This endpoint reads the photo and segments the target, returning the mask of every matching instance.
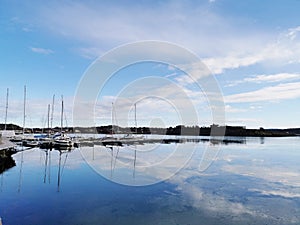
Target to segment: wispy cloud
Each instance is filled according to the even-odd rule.
[[[27,27],[23,27],[22,30],[22,31],[27,32],[31,32],[33,30]]]
[[[245,112],[246,110],[247,109],[236,108],[229,105],[225,105],[225,109],[226,113],[236,113]]]
[[[238,103],[249,102],[270,101],[289,99],[293,99],[298,98],[300,97],[300,82],[295,82],[293,83],[289,83],[281,84],[274,86],[265,87],[261,89],[250,92],[241,93],[237,94],[230,95],[225,97],[225,102],[228,103]]]
[[[264,190],[254,189],[250,189],[250,191],[258,192],[264,195],[273,196],[280,196],[286,198],[300,198],[300,194],[299,193],[291,192],[293,191],[281,190]]]
[[[44,48],[32,47],[30,47],[30,50],[33,52],[46,55],[53,54],[54,52],[53,50]]]
[[[238,165],[233,166],[231,165],[226,165],[221,169],[227,172],[236,173],[246,176],[251,176],[259,178],[264,179],[270,182],[280,182],[285,185],[297,187],[300,187],[299,175],[300,175],[299,171],[285,168],[278,166],[274,166],[271,168],[266,167],[259,165],[250,165],[252,166]]]
[[[300,28],[296,27],[297,28],[291,28],[279,34],[277,38],[262,45],[250,44],[254,48],[251,50],[244,48],[246,47],[240,49],[239,51],[234,51],[222,57],[216,57],[206,58],[202,60],[211,70],[215,74],[222,74],[225,70],[236,69],[242,67],[246,67],[252,65],[259,64],[257,63],[272,64],[276,63],[281,64],[287,64],[296,63],[300,62],[300,41],[298,40],[299,36]]]
[[[75,2],[61,3],[59,5],[54,3],[38,7],[34,16],[30,22],[34,23],[46,30],[74,41],[79,41],[81,45],[79,48],[84,50],[84,56],[89,55],[99,56],[95,48],[101,51],[106,51],[111,48],[124,43],[142,40],[160,40],[173,42],[189,48],[203,56],[221,55],[225,55],[229,52],[243,52],[255,49],[260,49],[271,36],[264,30],[255,28],[256,35],[252,35],[254,27],[245,29],[239,26],[232,21],[212,11],[209,1],[196,4],[188,1],[184,2],[178,1],[166,1],[159,3],[159,7],[153,7],[147,3],[135,4],[111,4],[107,2],[99,4],[92,4]],[[86,53],[90,50],[89,54]]]
[[[293,40],[297,37],[297,33],[300,32],[300,26],[292,28],[289,29],[287,34],[285,35],[292,40]]]
[[[268,75],[264,74],[247,77],[241,80],[231,81],[227,86],[232,87],[230,86],[235,86],[239,84],[246,83],[265,83],[280,82],[287,81],[296,80],[300,79],[300,74],[296,73],[280,73],[276,74],[272,74]]]

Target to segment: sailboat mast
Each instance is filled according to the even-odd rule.
[[[63,130],[63,118],[64,112],[64,108],[63,95],[62,97],[62,101],[61,105],[62,103],[61,114],[61,133]]]
[[[47,134],[48,132],[48,138],[50,134],[50,120],[49,122],[50,116],[50,104],[48,104],[48,113],[47,118],[48,126],[48,130]]]
[[[53,126],[53,122],[54,108],[55,99],[55,95],[53,95],[52,103],[51,116],[51,126],[50,126],[52,130]]]
[[[112,123],[111,133],[113,136],[114,130],[114,105],[112,101],[112,103],[111,118],[111,125]]]
[[[24,136],[25,130],[25,126],[26,112],[26,84],[24,87],[24,99],[23,114],[23,131],[22,132]]]
[[[9,92],[9,88],[7,88],[6,102],[6,106],[5,119],[5,125],[4,130],[8,129],[7,128],[7,121],[8,107],[8,102]]]
[[[137,135],[137,120],[136,107],[136,103],[134,104],[135,108],[135,132]]]

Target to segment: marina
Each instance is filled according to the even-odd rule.
[[[21,146],[30,148],[37,147],[44,149],[50,149],[54,148],[58,149],[66,147],[82,147],[98,145],[103,146],[115,146],[134,145],[157,144],[165,144],[193,142],[207,142],[215,145],[222,144],[228,144],[232,143],[243,144],[246,142],[246,138],[226,137],[227,138],[219,137],[210,137],[210,138],[201,136],[197,137],[183,136],[171,136],[149,135],[141,137],[133,137],[129,138],[125,135],[119,135],[119,137],[106,137],[106,136],[97,138],[93,137],[82,137],[79,133],[79,135],[72,134],[68,135],[64,133],[62,135],[59,133],[49,137],[47,134],[41,135],[40,134],[31,136],[27,139],[26,136],[17,137],[13,137],[10,139],[4,138],[1,145],[1,149],[9,149],[11,150],[16,149],[17,146]],[[94,135],[84,135],[87,136],[96,136]],[[46,136],[46,138],[42,138]]]
[[[32,1],[3,0],[0,5],[0,56],[0,225],[253,225],[300,225],[300,0],[284,1],[185,0],[153,1]]]

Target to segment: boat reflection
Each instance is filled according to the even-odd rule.
[[[67,147],[62,149],[62,148],[58,150],[59,152],[59,159],[58,166],[57,183],[57,192],[61,192],[60,191],[61,180],[65,166],[68,156],[69,152],[71,152],[72,148],[68,147]],[[65,154],[65,156],[63,164],[62,163],[62,155]]]
[[[119,153],[122,147],[118,146],[106,146],[106,149],[110,151],[111,158],[110,167],[110,178],[113,179],[114,172],[116,168],[117,160],[120,164],[124,163],[126,163],[121,160],[122,159],[118,159]],[[135,178],[136,167],[137,155],[137,146],[135,145],[133,149],[134,154],[133,158],[130,158],[133,160],[132,165],[133,163],[133,168],[132,177]],[[94,156],[94,150],[93,152],[93,158]]]
[[[45,160],[44,175],[43,182],[46,183],[48,177],[48,182],[50,185],[51,175],[51,155],[52,149],[46,149],[44,150],[46,157],[45,155]]]

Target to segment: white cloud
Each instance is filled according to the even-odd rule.
[[[225,102],[228,103],[238,103],[249,102],[270,101],[274,101],[299,98],[300,96],[300,82],[295,82],[293,83],[289,83],[281,84],[274,86],[269,86],[255,91],[236,94],[230,95],[225,97]]]
[[[101,56],[103,53],[99,48],[95,47],[81,47],[74,50],[79,53],[79,54],[85,58],[90,59],[95,59],[97,56]]]
[[[292,28],[278,35],[278,38],[274,41],[268,41],[267,44],[256,45],[254,44],[248,44],[254,48],[251,50],[243,48],[238,51],[233,51],[225,56],[223,57],[216,57],[206,58],[202,60],[210,69],[214,74],[220,74],[229,69],[236,69],[240,67],[245,67],[256,64],[261,63],[273,65],[274,64],[287,64],[300,62],[300,40],[297,38],[300,31],[300,27],[295,27],[297,28]]]
[[[22,30],[22,31],[27,32],[31,32],[32,30],[31,29],[27,27],[23,27]]]
[[[255,64],[259,62],[263,59],[262,56],[258,55],[245,55],[241,56],[237,55],[228,55],[230,56],[223,57],[209,58],[203,59],[203,61],[214,74],[220,74],[224,72],[224,70],[229,69],[234,69]]]
[[[229,83],[228,87],[236,86],[236,85],[249,82],[250,83],[262,83],[267,82],[269,83],[274,82],[278,82],[287,81],[296,80],[300,79],[300,74],[296,73],[280,73],[276,74],[272,74],[268,75],[264,74],[258,75],[253,76],[244,78],[243,80],[239,80],[233,81]]]
[[[293,28],[291,28],[289,29],[287,34],[285,35],[292,40],[293,40],[297,37],[297,33],[300,32],[300,26]]]
[[[43,128],[47,127],[47,116],[48,104],[52,104],[51,100],[47,99],[39,98],[33,98],[29,96],[26,102],[26,119],[25,123],[26,127],[39,127]],[[18,125],[22,126],[23,122],[23,100],[9,99],[8,118],[8,123],[12,122]],[[65,125],[72,126],[72,111],[73,97],[64,97],[64,107],[65,117],[63,121]],[[55,103],[53,118],[53,127],[60,126],[61,100],[56,98]],[[4,108],[2,109],[3,113],[0,112],[4,116]]]
[[[220,196],[204,192],[201,188],[197,187],[197,185],[185,182],[181,184],[180,183],[178,189],[182,191],[184,195],[184,197],[188,199],[188,200],[194,207],[211,211],[211,212],[215,212],[228,214],[233,215],[239,215],[243,214],[254,215],[258,216],[257,213],[252,210],[248,208],[243,204],[238,202],[232,202],[225,198]]]
[[[297,187],[300,187],[300,182],[299,178],[300,174],[299,171],[293,170],[295,171],[291,171],[290,168],[280,167],[271,167],[271,168],[261,165],[263,166],[257,165],[258,166],[253,165],[249,166],[239,165],[227,165],[222,168],[224,171],[245,176],[250,176],[258,178],[264,179],[270,182],[279,182],[285,185]]]
[[[160,2],[158,7],[151,7],[147,5],[139,4],[132,5],[103,3],[99,4],[80,3],[76,2],[61,4],[47,4],[47,7],[43,6],[37,7],[36,13],[30,22],[46,30],[74,41],[79,41],[84,56],[89,55],[99,56],[95,48],[102,52],[118,45],[130,42],[142,40],[160,40],[173,42],[188,48],[203,56],[222,55],[227,55],[228,52],[243,52],[261,48],[271,35],[264,30],[259,30],[255,27],[255,35],[253,35],[253,28],[242,29],[237,23],[217,14],[213,12],[209,4],[193,4],[188,2],[172,1]]]
[[[294,191],[282,190],[265,190],[253,189],[249,189],[249,191],[259,192],[264,195],[277,196],[281,196],[287,198],[300,198],[300,194],[298,193],[292,192]]]
[[[139,40],[160,40],[173,42],[188,48],[200,55],[212,71],[217,74],[227,69],[233,69],[258,63],[270,61],[300,62],[300,44],[298,39],[299,27],[291,28],[279,34],[267,29],[262,29],[258,26],[240,27],[240,23],[215,13],[209,4],[193,4],[189,2],[169,2],[160,2],[158,7],[148,7],[148,5],[138,4],[127,5],[106,3],[96,4],[74,2],[62,3],[52,3],[40,5],[30,6],[31,15],[27,15],[26,22],[31,25],[39,27],[75,42],[79,51],[84,57],[95,58],[101,53],[118,45]],[[252,24],[244,18],[243,22],[248,25]],[[215,0],[210,0],[207,2],[215,2]]]
[[[237,113],[244,112],[247,110],[239,108],[235,108],[229,105],[225,105],[225,109],[226,113]]]
[[[48,54],[52,54],[55,52],[53,50],[44,48],[30,47],[31,51],[36,53],[48,55]]]
[[[245,78],[245,81],[248,82],[254,82],[258,83],[265,82],[278,82],[287,80],[300,79],[300,74],[282,73],[278,73],[280,74],[266,75],[257,75],[256,77],[250,78]]]

